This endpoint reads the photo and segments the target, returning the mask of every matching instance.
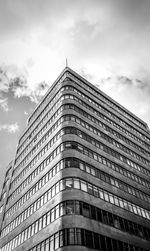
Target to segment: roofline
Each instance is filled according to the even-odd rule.
[[[54,87],[56,85],[66,72],[70,72],[73,75],[78,79],[79,79],[84,82],[92,88],[96,89],[96,91],[97,91],[109,100],[114,103],[119,107],[120,107],[126,112],[138,121],[142,123],[146,126],[147,129],[149,130],[148,124],[123,106],[116,101],[101,90],[95,86],[95,85],[91,83],[83,77],[70,68],[71,67],[66,66],[59,75],[54,82],[49,88],[45,95],[42,98],[38,104],[35,108],[31,113],[27,119],[27,127],[29,124],[29,120],[34,113],[38,108],[45,98],[47,97]],[[17,138],[20,139],[22,137],[27,129],[26,127],[21,133],[21,135]]]

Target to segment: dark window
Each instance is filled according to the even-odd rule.
[[[74,212],[74,201],[67,201],[66,204],[66,214],[73,214]]]
[[[98,234],[94,233],[93,232],[94,245],[95,250],[96,249],[100,249],[99,236]]]
[[[85,230],[85,242],[87,247],[92,248],[93,248],[93,241],[92,232],[90,231]]]
[[[112,249],[113,247],[112,246],[112,242],[110,238],[106,238],[106,242],[107,250],[108,251],[114,250]]]
[[[97,208],[97,219],[99,222],[103,222],[102,215],[102,211],[101,210]]]
[[[106,246],[105,237],[101,235],[100,238],[100,240],[101,250],[106,251],[107,251]],[[120,250],[121,250],[121,249],[120,248]]]
[[[81,202],[77,201],[75,201],[75,213],[77,214],[81,214]]]
[[[81,245],[82,244],[81,233],[81,229],[76,229],[76,243],[77,245]]]
[[[90,217],[90,208],[88,204],[84,203],[82,205],[82,212],[83,216],[88,217]]]
[[[68,245],[74,245],[75,243],[75,231],[74,233],[75,229],[71,228],[73,229],[68,229],[67,232],[67,241]]]
[[[102,211],[103,219],[103,223],[105,224],[109,224],[108,220],[107,213],[106,211]]]
[[[112,250],[115,251],[120,251],[118,248],[118,241],[114,240],[112,240]]]
[[[94,206],[91,206],[91,218],[95,220],[96,220],[96,210]]]

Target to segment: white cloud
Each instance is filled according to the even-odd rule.
[[[8,106],[8,101],[10,97],[17,98],[28,97],[32,102],[37,103],[38,103],[41,98],[46,92],[48,90],[49,86],[43,81],[36,83],[30,85],[27,80],[27,73],[25,70],[24,72],[16,66],[14,65],[6,65],[4,66],[0,66],[0,107],[5,111],[9,111],[10,109]]]
[[[9,132],[7,133],[11,133],[12,134],[17,132],[18,130],[19,132],[19,126],[17,122],[13,124],[6,124],[0,125],[0,131],[4,131],[2,130]]]
[[[27,117],[28,116],[28,112],[26,111],[24,111],[24,113]]]
[[[8,106],[8,98],[4,98],[0,97],[0,106],[3,111],[8,112],[10,110]]]

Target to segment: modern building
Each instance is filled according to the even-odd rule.
[[[8,166],[2,191],[0,206],[1,226],[0,251],[50,251],[54,250],[73,251],[90,250],[113,251],[150,251],[150,132],[147,124],[72,70],[66,67],[51,87],[29,118],[27,126],[19,139],[14,161]]]

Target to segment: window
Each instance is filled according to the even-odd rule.
[[[61,230],[60,233],[60,238],[59,236],[60,240],[59,246],[61,247],[65,246],[66,242],[65,241],[65,230]],[[48,249],[48,251],[49,251],[49,250]]]
[[[65,215],[66,214],[66,210],[65,203],[64,202],[60,204],[60,216]]]
[[[82,212],[83,216],[88,217],[89,219],[90,215],[90,208],[88,204],[84,203],[82,205]]]
[[[54,249],[54,235],[50,237],[50,251],[52,250],[53,251]]]
[[[74,201],[67,201],[66,206],[66,214],[73,214],[74,212]]]
[[[74,177],[74,188],[76,189],[80,189],[80,186],[79,179],[75,179]]]
[[[81,181],[81,190],[87,192],[87,186],[85,182],[83,181]]]
[[[72,179],[66,179],[66,189],[69,189],[73,187],[73,183]]]
[[[92,248],[93,248],[93,241],[92,232],[90,231],[85,230],[85,242],[87,247]]]
[[[67,241],[68,245],[72,245],[75,244],[75,235],[74,230],[76,229],[68,229],[67,234]]]
[[[56,233],[55,236],[55,249],[59,248],[59,233]]]
[[[87,189],[89,194],[93,195],[93,190],[92,185],[88,184],[88,189]]]

